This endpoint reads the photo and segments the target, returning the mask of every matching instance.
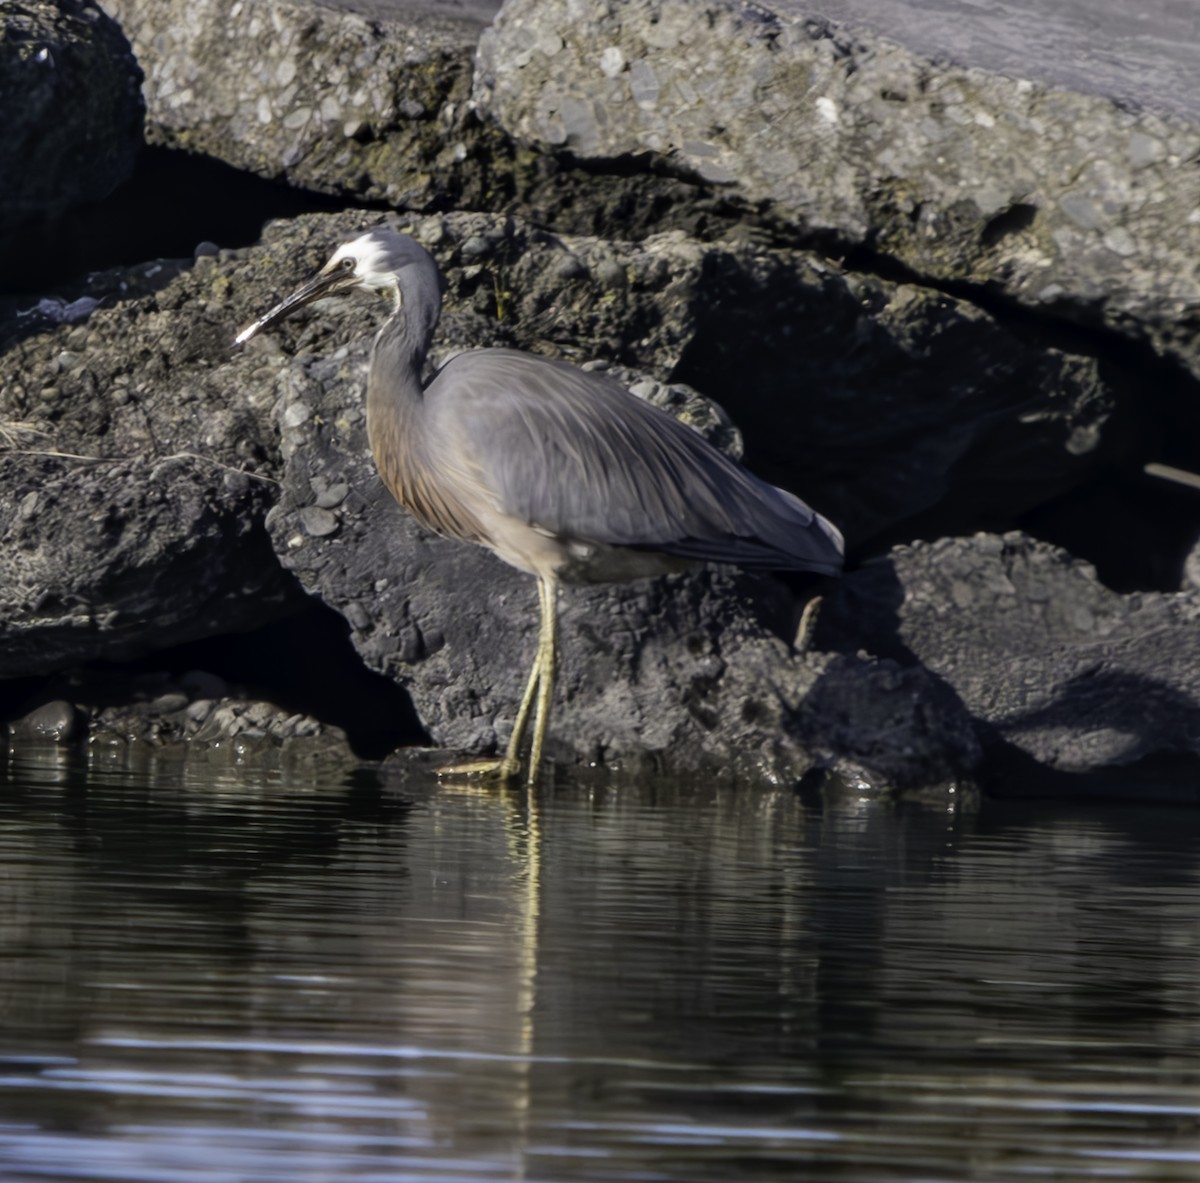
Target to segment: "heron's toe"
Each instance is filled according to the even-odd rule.
[[[437,775],[442,778],[450,779],[455,778],[484,779],[505,782],[516,779],[520,772],[520,761],[503,758],[489,758],[457,762],[437,769]]]

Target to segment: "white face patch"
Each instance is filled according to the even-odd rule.
[[[352,258],[355,262],[355,273],[361,286],[378,291],[387,291],[395,286],[395,276],[387,265],[387,252],[374,235],[370,232],[338,247],[324,270],[329,271],[336,270],[343,259]]]

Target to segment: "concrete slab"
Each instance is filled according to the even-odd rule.
[[[956,63],[1132,103],[1142,107],[1192,117],[1200,115],[1200,7],[1188,0],[949,0],[776,0],[775,9],[819,15],[851,27],[861,25],[925,56],[944,55]]]

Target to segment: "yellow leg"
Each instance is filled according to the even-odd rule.
[[[547,577],[539,581],[542,616],[542,626],[535,668],[538,679],[537,708],[529,760],[528,784],[532,786],[536,781],[541,762],[544,741],[550,715],[555,677],[556,657],[556,616],[557,584],[553,577]]]
[[[504,758],[496,768],[500,779],[507,780],[515,778],[520,769],[519,751],[529,715],[540,680],[540,671],[539,658],[541,651],[540,628],[538,648],[518,711]]]
[[[554,680],[556,599],[557,583],[552,577],[539,579],[539,596],[541,616],[537,651],[503,759],[468,761],[439,769],[437,774],[445,776],[483,776],[508,781],[517,777],[521,766],[519,752],[531,709],[536,695],[537,709],[530,758],[528,784],[535,784],[547,725]]]
[[[802,653],[806,652],[815,630],[817,617],[823,597],[815,595],[805,605],[797,629],[793,647],[797,652]]]

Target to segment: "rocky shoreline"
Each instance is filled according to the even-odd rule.
[[[350,765],[414,743],[473,753],[503,745],[537,631],[533,582],[482,551],[428,536],[396,509],[374,472],[366,445],[360,387],[377,309],[365,300],[318,307],[234,352],[233,334],[322,261],[341,236],[390,216],[430,247],[448,280],[435,362],[461,349],[500,343],[610,369],[839,523],[850,545],[847,576],[823,588],[709,568],[652,582],[563,592],[561,681],[548,753],[558,764],[786,784],[831,774],[865,791],[981,784],[1000,792],[1193,796],[1188,779],[1200,749],[1199,591],[1190,574],[1200,495],[1144,474],[1150,462],[1200,470],[1195,321],[1200,304],[1200,127],[1181,114],[935,59],[797,4],[670,0],[610,4],[509,0],[502,6],[280,3],[23,0],[0,18],[0,101],[30,136],[57,134],[39,182],[57,204],[0,180],[9,288],[0,300],[0,703],[13,743],[264,745]],[[105,140],[68,82],[81,28],[117,67]],[[103,154],[109,199],[65,187],[90,143]],[[817,590],[825,597],[811,645],[792,648],[800,606]],[[132,254],[122,266],[88,266],[118,227]],[[13,98],[33,71],[47,98],[38,106]],[[166,162],[185,171],[178,191],[154,187]],[[144,244],[176,244],[191,225],[196,239],[171,257]]]

